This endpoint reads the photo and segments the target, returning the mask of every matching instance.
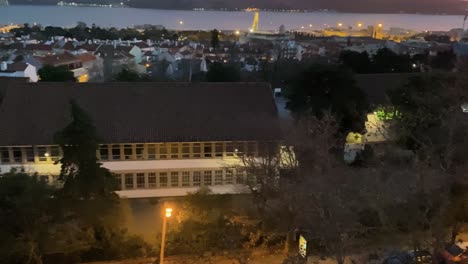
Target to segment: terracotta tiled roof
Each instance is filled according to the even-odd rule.
[[[96,56],[93,55],[89,53],[83,53],[75,56],[77,57],[77,58],[83,62],[87,62],[96,60]]]
[[[45,57],[36,57],[42,64],[47,65],[58,66],[71,64],[80,62],[80,59],[79,59],[74,55],[70,53],[66,52],[62,54],[43,56]]]
[[[92,117],[103,143],[185,142],[204,141],[227,141],[276,140],[282,138],[277,116],[277,111],[270,86],[263,83],[116,83],[10,83],[0,107],[0,146],[13,145],[52,144],[54,133],[65,126],[70,122],[69,103],[72,98]]]

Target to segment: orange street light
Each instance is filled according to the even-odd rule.
[[[357,27],[358,26],[360,28],[364,25],[362,23],[358,23]]]
[[[378,25],[379,28],[382,28],[383,26],[382,22],[381,24],[380,22]]]
[[[160,260],[160,264],[163,264],[164,262],[164,256],[165,242],[166,232],[167,218],[169,218],[173,215],[172,214],[173,209],[169,207],[167,208],[165,208],[165,217],[163,217],[162,237],[161,241]]]
[[[338,27],[342,27],[343,25],[343,23],[339,22],[338,25]]]

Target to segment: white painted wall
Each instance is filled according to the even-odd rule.
[[[36,67],[30,64],[28,64],[27,69],[26,67],[25,71],[9,72],[0,72],[0,76],[5,77],[13,77],[22,78],[26,77],[30,79],[30,82],[37,82],[38,80],[38,76],[36,71]]]
[[[178,188],[171,188],[149,189],[144,189],[124,190],[115,192],[122,198],[136,198],[159,197],[167,197],[184,196],[190,193],[193,193],[200,189],[200,187],[180,187]],[[223,185],[207,186],[212,192],[214,194],[230,194],[249,193],[249,188],[244,185],[232,184],[234,185]]]

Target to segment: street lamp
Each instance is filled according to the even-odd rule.
[[[383,26],[382,22],[381,24],[380,22],[378,25],[379,28],[382,28]]]
[[[343,25],[343,23],[339,22],[338,25],[338,27],[342,27]]]
[[[163,218],[162,237],[161,241],[160,260],[160,264],[163,264],[164,262],[164,256],[165,242],[166,232],[167,218],[170,218],[172,215],[173,208],[165,208],[165,215]]]
[[[362,23],[358,23],[357,27],[358,26],[360,28],[364,25]]]

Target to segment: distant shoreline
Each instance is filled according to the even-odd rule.
[[[31,3],[23,4],[10,4],[4,6],[53,6],[76,7],[103,8],[132,8],[137,9],[160,10],[187,11],[197,11],[204,12],[202,11],[233,12],[243,12],[247,9],[233,8],[193,8],[189,9],[167,8],[161,8],[141,7],[128,5],[108,4],[110,5],[102,4],[76,4],[74,5],[69,2],[65,4],[58,4],[54,5],[48,4],[35,4]],[[466,14],[462,12],[458,13],[435,13],[413,12],[406,12],[402,11],[398,12],[364,12],[346,11],[340,10],[340,11],[328,9],[305,10],[283,9],[258,9],[262,12],[283,13],[330,13],[365,14],[404,14],[409,15],[452,16],[462,16]],[[2,7],[0,4],[0,8]]]

